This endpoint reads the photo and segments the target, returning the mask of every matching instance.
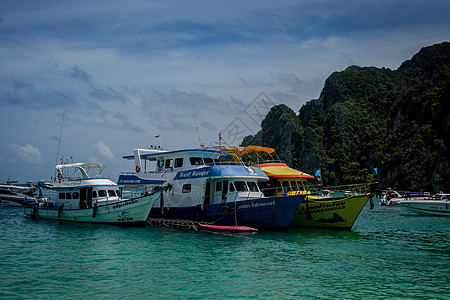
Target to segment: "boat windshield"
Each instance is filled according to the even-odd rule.
[[[296,181],[290,181],[290,185],[291,185],[293,191],[298,191],[299,189]]]
[[[245,182],[243,181],[238,181],[234,182],[235,187],[237,191],[248,191],[248,188]]]
[[[249,188],[251,192],[259,192],[259,190],[258,186],[256,182],[247,182]]]

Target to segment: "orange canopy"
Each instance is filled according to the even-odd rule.
[[[221,151],[222,151],[230,153],[234,153],[240,156],[244,156],[243,155],[255,152],[262,152],[271,153],[275,152],[275,149],[266,147],[256,146],[248,146],[246,147],[230,147],[222,148]]]

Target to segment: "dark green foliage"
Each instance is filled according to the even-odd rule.
[[[301,107],[298,117],[291,109],[283,105],[275,106],[268,114],[262,124],[262,129],[256,136],[244,138],[243,145],[256,144],[275,148],[279,156],[293,167],[312,174],[318,169],[321,169],[324,184],[343,184],[376,180],[380,182],[381,187],[435,191],[450,189],[450,174],[448,170],[450,159],[450,138],[449,133],[450,111],[450,43],[446,42],[424,48],[410,60],[404,62],[398,70],[370,67],[365,68],[354,66],[348,67],[345,71],[332,73],[326,81],[319,99],[311,100]],[[378,175],[375,174],[374,168],[378,168]]]

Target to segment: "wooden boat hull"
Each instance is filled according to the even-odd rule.
[[[322,198],[309,196],[300,204],[294,217],[290,225],[292,227],[299,227],[322,228],[346,230],[350,230],[354,224],[361,211],[370,198],[366,195],[360,195],[344,198],[330,198],[326,199]]]
[[[243,201],[198,206],[180,207],[170,207],[170,210],[162,212],[160,208],[153,208],[150,214],[150,218],[162,218],[199,221],[222,226],[237,226],[235,225],[275,230],[288,228],[298,207],[305,197],[305,195],[293,195],[284,197],[271,197],[245,200]],[[238,209],[235,211],[235,204]]]
[[[133,223],[145,222],[155,201],[160,198],[161,190],[152,194],[116,202],[110,204],[100,205],[96,207],[80,209],[66,209],[32,206],[25,207],[25,215],[30,217],[37,218],[79,222],[100,223],[128,224]]]

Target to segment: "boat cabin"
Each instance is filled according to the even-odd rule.
[[[135,161],[135,174],[122,173],[119,178],[119,183],[126,186],[134,184],[149,185],[157,185],[166,182],[171,186],[164,195],[166,205],[179,206],[190,206],[200,204],[206,205],[264,197],[259,187],[259,181],[268,179],[261,169],[245,166],[237,155],[230,155],[224,152],[214,150],[194,149],[171,151],[166,151],[151,149],[135,149],[134,155],[123,157]],[[154,207],[159,207],[160,203],[156,203]]]
[[[59,207],[63,206],[66,209],[77,209],[90,208],[97,204],[105,204],[122,200],[122,190],[123,186],[118,185],[107,178],[98,176],[92,177],[88,176],[88,171],[92,169],[101,169],[99,174],[103,171],[104,165],[95,163],[76,163],[74,164],[65,164],[56,166],[57,176],[51,188],[56,191],[56,199],[53,204]]]

